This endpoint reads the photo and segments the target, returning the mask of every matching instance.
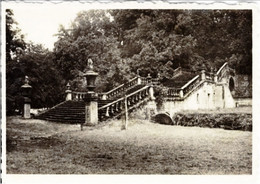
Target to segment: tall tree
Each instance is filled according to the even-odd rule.
[[[6,61],[8,62],[12,60],[12,58],[16,56],[17,52],[21,52],[19,51],[25,49],[26,45],[25,46],[24,36],[21,32],[21,30],[16,26],[18,25],[16,21],[14,20],[13,15],[13,11],[10,9],[6,9]]]
[[[50,107],[56,104],[64,99],[64,97],[65,83],[61,78],[58,70],[53,61],[53,53],[39,45],[31,43],[26,43],[23,39],[20,28],[17,28],[18,25],[13,18],[13,14],[12,10],[7,10],[6,13],[7,18],[6,21],[6,32],[7,36],[6,41],[6,76],[7,110],[7,114],[13,114],[15,109],[21,109],[22,107],[23,99],[21,95],[21,87],[24,83],[25,76],[29,76],[30,81],[30,85],[32,85],[32,107],[35,108],[46,107]]]
[[[159,67],[171,60],[173,69],[179,65],[196,71],[201,69],[202,65],[206,65],[208,69],[212,66],[218,67],[227,61],[236,69],[238,73],[251,73],[252,65],[252,12],[247,10],[115,10],[112,13],[116,22],[121,29],[121,39],[124,43],[122,50],[122,57],[130,58],[133,63],[134,69],[139,68],[143,70],[147,69],[151,71],[157,72]],[[161,67],[160,73],[164,72],[166,67]]]
[[[116,85],[125,81],[126,76],[121,73],[127,69],[120,57],[120,50],[118,46],[120,43],[118,39],[118,31],[108,10],[91,10],[89,11],[84,11],[79,13],[75,20],[71,25],[69,29],[66,29],[61,25],[58,35],[58,40],[55,44],[54,52],[56,63],[62,71],[64,79],[72,81],[80,75],[86,68],[88,58],[91,58],[94,62],[95,69],[100,73],[97,82],[98,86],[96,90],[103,91],[111,89]],[[120,68],[119,73],[115,73],[115,69],[119,67]],[[117,78],[119,74],[121,77]]]

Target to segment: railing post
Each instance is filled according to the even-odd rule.
[[[106,112],[105,116],[108,117],[109,117],[109,107],[106,108]]]
[[[154,93],[154,91],[153,86],[150,86],[149,91],[149,95],[151,100],[155,100]]]
[[[204,68],[201,72],[201,80],[206,80],[206,76]]]
[[[216,73],[214,75],[214,82],[217,83],[218,81],[218,77]]]
[[[72,92],[70,88],[70,84],[68,83],[67,82],[66,88],[67,88],[65,92],[66,94],[66,99],[65,100],[67,101],[72,100]]]
[[[124,102],[122,103],[124,112],[122,113],[124,113],[123,117],[122,121],[123,119],[123,123],[122,130],[126,130],[128,125],[128,105],[127,101],[128,103],[127,97],[125,94],[124,98]]]
[[[182,88],[179,93],[179,95],[182,99],[184,95],[183,90]]]
[[[142,82],[140,76],[138,76],[137,81],[137,85],[141,85]]]
[[[102,94],[101,100],[102,99],[103,100],[107,100],[107,95],[106,94]]]

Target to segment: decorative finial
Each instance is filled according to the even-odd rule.
[[[66,86],[68,91],[69,89],[70,91],[70,86],[69,81]]]
[[[29,77],[27,76],[25,76],[25,84],[29,84]]]
[[[203,69],[201,70],[205,70],[206,68],[206,67],[205,63],[203,63],[201,68]]]
[[[140,71],[139,70],[141,69],[137,69],[137,76],[140,76]]]
[[[211,65],[210,72],[213,73],[214,71],[214,69]]]
[[[215,66],[214,68],[214,73],[218,72],[217,71],[217,68]]]
[[[92,70],[93,68],[93,63],[92,59],[88,59],[88,60],[87,64],[88,68]]]

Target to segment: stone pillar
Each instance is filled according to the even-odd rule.
[[[183,98],[184,94],[183,95],[183,90],[181,89],[179,93],[180,97]]]
[[[205,70],[203,69],[201,72],[201,80],[206,80]]]
[[[65,92],[66,94],[66,101],[72,100],[72,91],[70,90],[70,86],[69,82],[66,86],[67,88]]]
[[[30,116],[31,100],[30,98],[31,94],[31,90],[33,88],[29,85],[29,81],[28,76],[25,76],[25,84],[21,86],[22,90],[22,92],[24,99],[23,117],[26,119],[28,119],[32,116]]]
[[[26,120],[27,119],[31,118],[30,112],[31,106],[31,99],[27,97],[24,97],[24,103],[23,116]]]
[[[153,86],[150,86],[149,91],[149,95],[151,100],[155,100],[154,93],[154,91]]]
[[[84,125],[89,126],[93,126],[97,124],[98,124],[98,107],[97,98],[98,100],[96,93],[89,93],[86,95],[85,102],[85,121]]]
[[[139,75],[137,79],[137,84],[140,85],[141,85],[141,79]]]
[[[214,82],[217,83],[218,81],[218,79],[217,74],[214,74]]]
[[[95,83],[96,78],[98,75],[98,73],[94,72],[93,69],[93,61],[90,59],[88,59],[88,69],[84,75],[86,77],[87,83],[87,87],[88,91],[84,99],[85,103],[85,121],[84,125],[91,126],[98,124],[98,103],[97,101],[98,97],[96,93],[94,92],[95,86],[96,88]]]

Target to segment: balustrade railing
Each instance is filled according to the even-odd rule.
[[[180,97],[180,93],[181,89],[179,88],[168,88],[166,92],[166,96],[169,97]]]
[[[123,84],[109,91],[104,93],[100,93],[99,95],[101,98],[102,99],[107,100],[105,99],[109,99],[113,97],[118,97],[116,96],[122,95],[123,91],[124,92],[129,88],[135,85],[140,84],[141,84],[140,78],[138,77],[136,77],[132,79],[126,83]]]
[[[103,111],[104,112],[105,110],[105,113],[101,113],[102,119],[104,115],[105,116],[108,117],[113,116],[116,114],[120,113],[122,111],[124,103],[125,103],[125,99],[126,97],[126,102],[129,107],[130,107],[136,104],[141,101],[145,98],[149,96],[149,86],[146,86],[130,94],[120,98],[99,108],[99,112]]]
[[[72,100],[76,101],[80,101],[84,99],[86,96],[87,92],[79,92],[73,91],[72,94]]]
[[[136,85],[146,85],[150,83],[157,85],[159,82],[157,78],[153,78],[149,79],[145,77],[135,77],[126,83],[119,86],[109,91],[104,93],[100,93],[99,96],[100,98],[104,100],[109,99],[120,96],[122,96],[122,94],[130,88]]]
[[[196,86],[200,83],[201,79],[200,80],[200,75],[198,75],[196,76],[183,86],[182,85],[181,90],[183,90],[183,96],[187,94],[189,92]]]
[[[228,63],[226,63],[228,62],[224,63],[220,69],[218,70],[216,74],[217,74],[217,78],[219,82],[221,79],[222,79],[228,68]]]

